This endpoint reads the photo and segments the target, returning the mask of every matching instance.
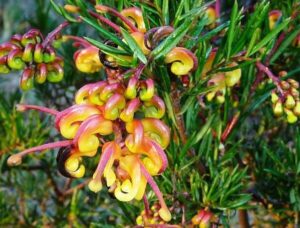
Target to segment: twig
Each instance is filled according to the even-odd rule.
[[[70,22],[68,21],[66,21],[61,24],[55,29],[50,33],[48,35],[44,41],[43,41],[42,45],[44,48],[48,46],[50,42],[51,43],[54,40],[56,35],[62,31],[60,30],[62,30],[66,27],[70,25]]]
[[[247,210],[239,210],[238,213],[239,223],[241,228],[250,228],[249,220]]]
[[[273,82],[276,86],[278,91],[282,97],[284,97],[284,93],[280,85],[280,79],[273,74],[268,67],[264,65],[260,62],[257,62],[256,64],[257,68],[268,76]]]
[[[94,12],[90,10],[89,11],[88,10],[89,14],[101,22],[107,25],[113,29],[118,33],[121,33],[121,31],[120,27],[106,18],[102,16],[97,13]]]
[[[65,196],[73,194],[74,191],[80,189],[81,189],[87,185],[90,180],[91,179],[89,179],[85,180],[83,183],[76,185],[76,186],[69,189],[64,192],[63,191],[63,196]]]
[[[237,112],[231,120],[227,125],[221,136],[221,141],[224,142],[225,142],[229,135],[230,134],[237,123],[240,115],[240,112]]]
[[[147,198],[146,194],[144,194],[143,199],[144,204],[145,208],[145,211],[146,217],[149,217],[150,213],[149,202]]]

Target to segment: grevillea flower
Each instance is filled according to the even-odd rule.
[[[145,204],[147,205],[146,207],[136,219],[137,226],[138,225],[145,227],[161,227],[159,226],[164,227],[165,221],[160,217],[158,212],[160,208],[159,204],[157,203],[155,203],[150,209],[149,207],[147,198],[144,198]],[[173,226],[176,227],[178,226]]]
[[[134,84],[135,96],[126,96],[125,92],[132,86],[132,78],[128,83],[124,81],[111,83],[107,80],[85,85],[77,92],[75,98],[76,104],[60,112],[46,108],[32,105],[18,105],[18,110],[22,111],[33,109],[48,113],[55,117],[55,127],[66,140],[32,148],[11,156],[7,162],[11,165],[19,165],[23,156],[38,151],[54,148],[61,148],[57,156],[58,170],[67,177],[79,178],[84,176],[86,168],[82,162],[83,157],[95,157],[100,147],[101,150],[100,160],[92,178],[88,185],[91,191],[97,192],[102,189],[102,177],[105,181],[110,192],[113,192],[116,198],[121,201],[141,200],[145,194],[147,183],[151,186],[160,203],[158,214],[165,221],[171,220],[171,215],[164,201],[161,193],[152,176],[158,175],[166,169],[168,164],[167,156],[164,151],[170,142],[170,129],[161,119],[165,112],[165,106],[163,100],[155,94],[154,82],[150,79],[140,81],[134,73],[136,80]],[[144,112],[144,117],[138,119],[134,116],[136,112]]]
[[[99,58],[99,49],[95,47],[91,46],[86,48],[78,50],[74,53],[74,59],[76,67],[79,71],[86,73],[94,73],[99,71],[103,66]]]
[[[199,225],[199,228],[206,228],[211,227],[210,224],[210,220],[212,219],[213,215],[213,213],[207,210],[203,209],[201,210],[199,210],[198,214],[193,217],[192,220],[192,224],[195,225]]]
[[[278,10],[272,10],[269,14],[269,26],[270,30],[274,29],[278,21],[280,20],[282,16],[282,12]]]
[[[139,8],[135,7],[130,7],[132,8],[127,8],[121,11],[121,14],[134,22],[140,32],[145,33],[146,31],[146,29],[144,19],[142,12]]]
[[[208,7],[205,11],[205,14],[207,18],[207,24],[210,28],[214,28],[216,25],[216,21],[218,17],[216,10],[217,9],[213,6]]]
[[[206,97],[208,101],[212,101],[215,97],[218,103],[224,103],[225,99],[225,97],[226,89],[229,88],[233,87],[239,83],[242,73],[240,68],[238,68],[231,71],[221,72],[216,73],[210,76],[210,78],[208,81],[207,85],[211,87],[212,87],[211,91],[206,94]],[[204,78],[208,77],[208,74],[211,69],[212,71],[213,64],[216,54],[216,50],[213,50],[210,54],[203,68],[202,75],[203,79]],[[235,67],[238,65],[236,62],[232,62],[232,63],[227,66],[229,67]]]
[[[197,58],[196,57],[192,52],[185,48],[179,47],[177,47],[173,49],[165,56],[165,63],[170,64],[171,64],[171,72],[176,75],[179,76],[186,75],[197,68],[198,64]]]

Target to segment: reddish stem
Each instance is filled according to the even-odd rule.
[[[216,15],[218,19],[220,16],[221,7],[221,3],[220,0],[216,0],[215,7]]]
[[[92,45],[84,39],[80,37],[71,35],[65,35],[64,37],[68,39],[68,40],[72,40],[77,42],[81,45],[86,48],[89,47],[93,46]]]
[[[139,161],[142,174],[143,174],[147,181],[149,185],[150,185],[158,199],[160,204],[162,208],[168,208],[163,198],[163,195],[160,190],[158,186],[151,175],[148,172],[144,166],[141,161]]]
[[[143,195],[143,200],[145,208],[146,217],[149,217],[150,213],[149,201],[148,200],[146,194]]]
[[[102,12],[106,12],[110,13],[115,16],[119,18],[121,20],[129,27],[132,32],[138,32],[138,29],[134,26],[130,20],[129,20],[124,16],[116,10],[110,7],[102,5],[98,5],[94,7],[98,10]]]
[[[113,154],[114,152],[113,148],[110,147],[114,146],[112,142],[111,145],[109,145],[107,146],[111,148],[106,148],[106,150],[103,150],[104,147],[102,147],[102,154],[99,162],[94,175],[94,179],[101,180],[101,178],[103,174],[104,170],[106,166],[106,165]]]
[[[45,150],[50,149],[58,148],[62,147],[66,147],[72,145],[72,140],[63,140],[65,141],[61,141],[49,143],[42,145],[34,147],[31,148],[23,151],[14,155],[11,156],[14,156],[16,155],[22,157],[31,153]]]
[[[224,142],[225,142],[229,135],[232,131],[232,130],[236,124],[237,124],[240,113],[238,113],[240,112],[236,113],[229,123],[227,125],[223,133],[222,132],[221,141]]]
[[[41,106],[32,105],[22,104],[17,104],[16,107],[17,110],[20,111],[33,110],[37,110],[41,112],[47,113],[55,116],[59,113],[57,110],[51,109]]]
[[[286,35],[284,32],[282,32],[276,42],[272,49],[268,55],[266,59],[265,64],[267,66],[269,66],[270,62],[270,61],[272,57],[279,47],[284,40]]]
[[[45,48],[46,47],[54,40],[56,35],[62,31],[60,30],[62,30],[66,27],[70,25],[70,22],[66,21],[61,24],[55,29],[50,33],[48,35],[44,41],[43,40],[42,46]]]
[[[275,85],[276,85],[277,89],[282,97],[284,97],[284,93],[280,85],[280,79],[273,74],[268,67],[264,65],[260,62],[257,62],[256,65],[259,70],[263,72],[272,80]]]
[[[135,70],[134,76],[132,77],[136,77],[134,78],[139,79],[141,74],[142,74],[143,71],[146,65],[141,63],[140,65],[139,63],[139,65]]]
[[[89,11],[88,10],[89,14],[95,18],[103,23],[104,23],[113,29],[118,33],[121,33],[121,31],[120,27],[106,18],[90,10]]]
[[[161,173],[166,169],[168,165],[168,161],[167,157],[165,153],[162,149],[155,141],[151,140],[152,142],[152,144],[155,148],[162,162],[162,166],[159,172],[160,173]]]

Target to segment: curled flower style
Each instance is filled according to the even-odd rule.
[[[160,97],[156,96],[153,96],[151,100],[144,102],[144,107],[143,105],[145,115],[146,117],[160,119],[164,116],[165,112],[165,105],[163,101]]]
[[[230,67],[235,68],[237,69],[230,70],[232,71],[220,72],[211,75],[210,78],[207,83],[208,86],[212,87],[211,91],[206,94],[206,97],[208,101],[212,101],[214,99],[220,104],[224,103],[225,99],[225,95],[227,90],[239,84],[241,76],[242,76],[242,72],[240,68],[236,68],[238,65],[236,62],[233,62],[226,66]],[[209,73],[212,69],[214,60],[216,55],[216,50],[213,50],[210,54],[203,68],[202,75],[203,78],[207,78]]]
[[[106,181],[106,185],[118,200],[127,202],[134,199],[141,200],[145,194],[147,183],[151,186],[160,203],[160,208],[157,213],[162,220],[167,221],[171,220],[171,215],[165,203],[161,193],[152,176],[160,175],[167,167],[168,163],[167,157],[164,151],[170,142],[170,129],[161,119],[165,112],[165,106],[163,100],[155,94],[154,83],[152,79],[141,80],[134,74],[127,84],[125,80],[117,82],[102,81],[85,85],[76,93],[75,100],[76,104],[62,111],[58,111],[34,105],[18,105],[17,110],[22,111],[32,109],[51,114],[55,117],[55,127],[66,140],[61,142],[47,144],[21,152],[10,157],[8,161],[10,165],[20,165],[23,156],[40,150],[55,148],[60,148],[57,158],[58,169],[65,177],[80,178],[84,176],[86,169],[82,161],[84,157],[95,157],[100,147],[101,151],[99,163],[88,186],[92,192],[99,192],[102,188],[102,178]],[[132,85],[132,78],[134,78],[134,96],[125,96],[126,92]],[[136,117],[137,112],[141,113],[141,118]]]
[[[121,11],[121,14],[129,19],[134,21],[135,24],[140,32],[145,33],[146,31],[145,23],[144,22],[144,18],[142,12],[139,8],[135,7],[130,7],[132,8],[127,8]]]
[[[165,63],[170,64],[171,64],[171,72],[176,75],[179,76],[185,75],[189,73],[197,68],[198,62],[196,57],[192,52],[187,49],[181,47],[177,47],[173,49],[165,56]]]
[[[274,29],[276,25],[281,18],[282,16],[282,12],[279,10],[271,10],[273,11],[269,12],[269,28],[270,30]]]
[[[77,69],[82,72],[87,73],[94,73],[99,71],[103,66],[100,60],[99,55],[99,49],[95,47],[91,46],[83,49],[77,50],[74,55],[75,64]]]
[[[132,38],[134,39],[141,49],[145,55],[147,55],[151,52],[150,51],[146,45],[145,42],[144,34],[141,32],[134,32],[132,33],[131,34]]]

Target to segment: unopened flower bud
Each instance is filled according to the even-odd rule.
[[[275,105],[273,109],[274,114],[276,115],[274,116],[281,116],[283,113],[283,106],[281,102],[282,101],[278,101]]]
[[[294,114],[298,116],[300,116],[300,102],[298,102],[300,101],[296,102],[296,104],[293,110]]]
[[[33,58],[33,54],[35,46],[34,44],[30,43],[26,45],[24,51],[23,50],[22,60],[26,62],[32,62]]]
[[[80,10],[80,8],[76,6],[68,4],[66,4],[65,6],[64,4],[64,9],[70,13],[78,13]]]
[[[219,104],[223,104],[225,101],[225,96],[223,95],[217,95],[216,98],[217,103]]]
[[[273,30],[278,22],[282,16],[282,12],[278,10],[272,10],[269,14],[269,29],[272,30]]]
[[[283,77],[287,75],[287,72],[285,71],[281,71],[278,73],[279,77]]]
[[[226,84],[228,87],[232,87],[237,84],[240,80],[241,76],[241,69],[237,68],[239,69],[232,70],[234,71],[225,72],[225,78]],[[237,65],[238,64],[234,63],[229,66],[233,67]]]
[[[288,95],[285,102],[285,107],[289,109],[292,109],[295,105],[296,104],[294,99],[292,95]]]
[[[89,182],[88,187],[91,191],[92,191],[96,193],[100,191],[101,191],[102,187],[102,184],[100,180],[93,179]]]
[[[277,94],[273,91],[271,95],[271,99],[272,103],[276,103],[277,102],[279,98]]]
[[[292,124],[296,122],[298,118],[297,117],[292,111],[285,109],[285,111],[287,115],[287,119],[288,123]]]
[[[0,74],[6,74],[10,72],[10,69],[7,65],[7,56],[2,56],[4,57],[0,57]]]
[[[34,69],[30,68],[26,68],[23,72],[23,73],[20,79],[20,85],[21,89],[25,91],[28,90],[32,89],[34,84]]]
[[[298,97],[299,97],[299,91],[297,89],[293,88],[292,87],[290,92],[295,99]]]
[[[42,44],[38,44],[35,46],[34,55],[34,61],[37,63],[42,63],[43,61],[43,49]]]
[[[291,79],[286,80],[290,83],[293,88],[298,89],[299,87],[299,82],[295,81],[297,80]]]
[[[12,155],[8,158],[7,163],[9,166],[17,166],[21,164],[22,162],[22,157],[20,155],[16,154],[14,155]]]
[[[281,84],[282,89],[287,90],[290,88],[290,84],[286,81],[281,81],[280,86]]]

